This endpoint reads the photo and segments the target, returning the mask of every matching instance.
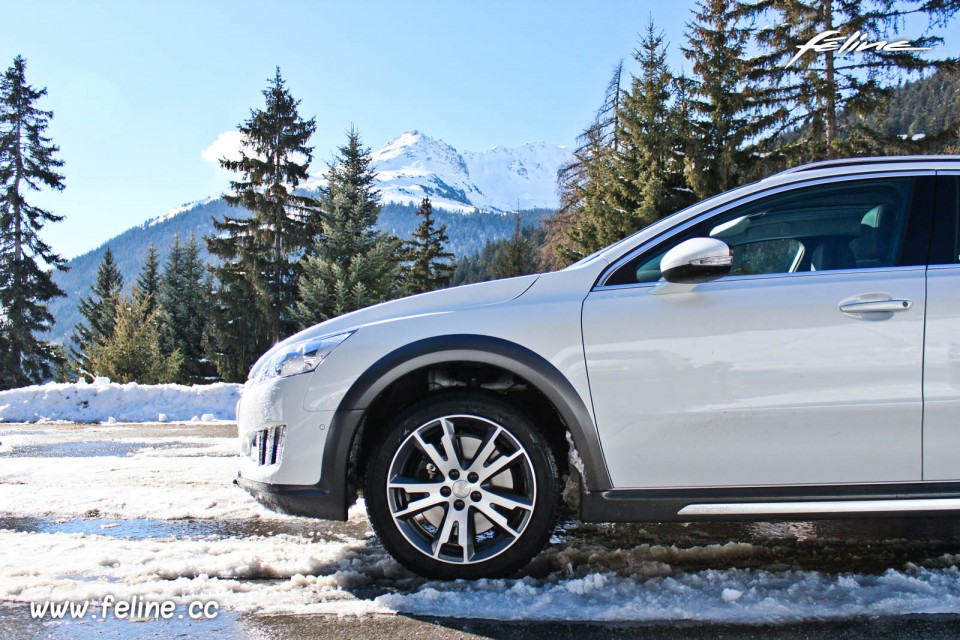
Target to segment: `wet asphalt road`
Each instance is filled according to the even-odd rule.
[[[315,637],[320,638],[564,638],[812,638],[960,638],[960,616],[914,616],[807,623],[778,626],[738,626],[683,623],[673,624],[531,623],[451,619],[397,615],[348,618],[285,615],[273,616],[240,615],[225,610],[215,620],[136,623],[114,619],[91,624],[32,621],[24,604],[0,603],[0,629],[4,638],[138,638],[142,637],[259,638]],[[619,568],[609,552],[647,543],[685,548],[732,542],[750,543],[750,553],[712,558],[696,555],[664,559],[680,571],[733,568],[877,573],[911,563],[934,567],[941,556],[960,553],[960,517],[935,518],[785,523],[716,523],[702,524],[584,525],[567,518],[558,530],[549,549],[525,570],[530,576],[546,575],[552,565],[543,559],[558,550],[575,548],[588,568],[592,552],[603,557],[603,571],[629,571],[628,553]],[[193,536],[240,537],[280,533],[312,537],[318,541],[363,536],[364,525],[300,520],[120,520],[99,518],[96,513],[84,518],[20,517],[5,514],[0,504],[0,529],[33,532],[62,532],[106,535],[135,539]],[[178,425],[174,435],[167,425],[135,426],[94,433],[75,426],[58,427],[58,442],[25,446],[0,455],[0,466],[5,456],[61,457],[125,456],[145,446],[143,439],[170,435],[169,447],[185,446],[176,437],[223,437],[235,434],[235,427],[220,425]],[[396,583],[379,585],[375,582],[363,587],[362,597],[371,597],[397,589]],[[0,443],[4,434],[37,432],[32,425],[0,425]]]

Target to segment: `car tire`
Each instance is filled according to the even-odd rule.
[[[368,459],[364,493],[368,514],[378,537],[388,552],[409,570],[426,577],[440,579],[507,577],[522,568],[543,548],[555,524],[559,498],[558,472],[553,452],[542,434],[524,413],[495,395],[482,392],[448,392],[432,395],[398,415],[378,438]]]

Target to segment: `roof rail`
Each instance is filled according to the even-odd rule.
[[[901,156],[863,157],[827,160],[810,163],[791,168],[773,175],[783,175],[826,168],[858,165],[877,164],[936,162],[953,162],[960,163],[960,155],[909,155]]]

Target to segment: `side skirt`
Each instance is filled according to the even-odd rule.
[[[960,482],[917,483],[762,487],[731,487],[700,489],[632,489],[592,492],[584,491],[581,497],[581,520],[588,522],[679,522],[713,520],[801,520],[918,515],[933,515],[960,512]]]

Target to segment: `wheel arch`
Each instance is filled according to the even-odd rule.
[[[612,485],[602,454],[597,429],[585,404],[569,380],[546,359],[526,347],[500,338],[469,334],[459,334],[428,338],[405,345],[384,356],[358,377],[345,395],[334,415],[323,456],[323,483],[336,493],[342,493],[343,519],[356,491],[356,471],[360,450],[362,431],[367,413],[381,395],[404,376],[432,366],[448,363],[465,363],[487,365],[508,371],[533,386],[552,406],[571,435],[578,454],[583,461],[583,480],[585,487],[592,491],[611,489]]]

